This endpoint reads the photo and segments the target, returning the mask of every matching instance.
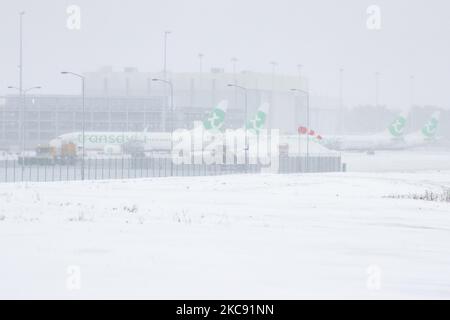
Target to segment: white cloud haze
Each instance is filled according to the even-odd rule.
[[[247,0],[243,1],[231,0],[149,0],[98,0],[94,1],[78,0],[65,1],[55,0],[19,0],[0,3],[0,38],[2,42],[0,64],[0,96],[8,93],[7,86],[18,83],[18,12],[24,9],[24,86],[41,85],[44,93],[78,93],[77,80],[61,79],[60,70],[67,69],[82,72],[95,70],[104,65],[111,65],[119,67],[134,66],[144,71],[162,70],[162,57],[163,31],[167,29],[174,31],[169,37],[168,68],[174,71],[198,71],[198,52],[204,53],[204,70],[218,66],[231,71],[230,57],[239,57],[238,69],[271,72],[270,61],[278,61],[277,72],[297,74],[297,64],[305,65],[303,74],[310,78],[312,91],[319,95],[338,96],[339,67],[345,68],[345,101],[347,105],[375,103],[375,71],[381,72],[381,89],[380,102],[392,108],[407,108],[410,103],[410,75],[415,75],[414,103],[419,104],[432,104],[448,108],[449,102],[447,85],[450,81],[450,44],[446,36],[450,28],[449,12],[450,2],[443,0],[401,0],[387,1],[345,0],[341,1],[325,0]],[[67,15],[66,10],[69,5],[81,6],[81,31],[69,31],[66,26]],[[381,30],[372,31],[366,28],[367,13],[365,9],[374,4],[381,8]]]

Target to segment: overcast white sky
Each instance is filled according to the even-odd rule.
[[[450,78],[450,2],[446,0],[381,0],[377,1],[355,0],[121,0],[20,0],[10,1],[2,0],[0,7],[0,95],[7,94],[7,85],[18,85],[18,12],[25,9],[24,86],[43,85],[45,93],[78,93],[77,81],[59,75],[60,70],[67,69],[78,72],[92,71],[103,65],[134,66],[143,71],[157,71],[162,69],[163,30],[168,29],[173,31],[169,38],[168,67],[174,71],[198,71],[198,52],[205,53],[204,68],[221,67],[231,71],[230,57],[237,56],[239,69],[270,72],[272,60],[279,62],[278,72],[297,74],[297,64],[304,64],[304,74],[310,78],[312,92],[332,96],[338,96],[339,67],[345,68],[345,102],[349,105],[374,103],[375,71],[381,72],[381,102],[393,108],[406,108],[410,101],[410,74],[416,75],[414,101],[419,104],[433,104],[448,108],[450,104],[449,90]],[[66,8],[73,4],[81,6],[81,31],[68,30],[66,26],[67,15]],[[374,4],[381,7],[381,30],[373,31],[366,27],[367,7]]]

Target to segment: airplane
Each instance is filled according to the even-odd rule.
[[[405,147],[408,148],[420,147],[431,143],[437,140],[436,134],[439,126],[440,112],[436,110],[432,115],[425,125],[418,131],[410,134],[407,134],[404,138]]]
[[[331,136],[322,136],[304,127],[299,127],[299,133],[304,135],[309,134],[312,140],[317,142],[330,149],[342,151],[363,151],[372,152],[376,150],[398,150],[407,149],[424,146],[437,140],[436,134],[439,124],[440,112],[434,112],[429,120],[419,131],[404,135],[404,131],[406,126],[406,118],[404,114],[400,115],[382,134],[355,136],[357,135],[329,137]]]
[[[219,104],[203,122],[203,126],[205,130],[219,131],[223,129],[228,103],[225,99],[219,103]]]
[[[264,128],[270,106],[268,102],[263,102],[257,111],[257,112],[254,118],[249,120],[246,125],[246,129],[251,133],[255,134],[259,134],[262,129]]]
[[[319,140],[322,145],[332,150],[345,151],[359,151],[372,152],[376,150],[392,150],[401,149],[405,147],[404,139],[403,138],[406,125],[406,115],[402,112],[383,132],[369,135],[354,135],[332,136],[320,136]]]
[[[85,150],[91,151],[102,152],[108,154],[120,154],[124,145],[130,142],[137,142],[143,144],[145,151],[155,151],[170,150],[172,141],[171,132],[148,132],[146,130],[139,132],[85,132],[84,137],[85,143]],[[212,111],[202,123],[202,129],[209,131],[217,131],[223,129],[228,104],[227,100],[222,100]],[[82,132],[73,132],[58,136],[57,138],[50,141],[50,146],[58,148],[64,143],[73,143],[79,148],[82,146],[83,136]]]
[[[215,149],[226,144],[226,133],[223,127],[219,131],[218,128],[213,128],[216,130],[211,130],[210,125],[205,125],[201,128],[193,132],[195,139],[201,139],[203,143],[201,144],[194,144],[193,149],[193,153],[197,154],[216,152],[211,149]],[[270,105],[266,102],[263,102],[252,119],[249,119],[240,129],[243,133],[247,132],[247,135],[250,137],[259,135],[261,131],[265,126],[268,113]],[[243,152],[249,147],[244,145],[242,150],[237,152]],[[212,123],[214,119],[210,119]],[[210,128],[209,131],[205,129]]]

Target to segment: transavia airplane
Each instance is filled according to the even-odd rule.
[[[255,134],[259,134],[262,129],[264,129],[266,122],[270,106],[267,102],[263,102],[265,103],[262,103],[253,119],[249,120],[246,125],[246,129],[251,133]]]
[[[315,140],[330,149],[342,151],[364,151],[387,150],[395,150],[412,148],[424,146],[436,140],[436,133],[438,128],[440,113],[436,111],[420,131],[405,135],[404,133],[406,126],[406,116],[403,114],[399,115],[389,126],[385,131],[378,134],[368,135],[355,135],[333,136],[324,136],[313,134]]]
[[[88,151],[102,152],[108,154],[122,153],[122,148],[126,143],[135,141],[143,143],[145,151],[166,151],[171,149],[171,134],[168,132],[147,132],[146,130],[141,132],[85,132],[85,149]],[[228,105],[228,101],[222,100],[212,111],[206,118],[191,130],[192,132],[199,131],[214,133],[220,132],[224,130],[225,118]],[[263,103],[254,118],[248,121],[246,127],[249,132],[257,133],[264,127],[267,116],[269,106],[267,103]],[[82,132],[74,132],[62,135],[50,141],[50,146],[59,147],[64,143],[72,143],[81,148],[83,137]]]
[[[227,150],[228,153],[233,153],[236,155],[243,155],[246,151],[250,149],[250,146],[255,147],[254,143],[257,142],[253,138],[257,138],[265,126],[270,105],[264,101],[258,109],[254,117],[248,120],[241,128],[230,130],[230,134],[229,136],[226,130],[208,129],[209,127],[205,125],[197,127],[190,131],[181,132],[174,137],[175,149],[177,149],[190,143],[193,154],[197,156],[211,155],[215,154],[222,147],[233,147]],[[248,140],[245,140],[245,133],[247,133]],[[236,139],[241,139],[241,145]],[[244,143],[247,142],[247,147]]]
[[[437,112],[433,113],[431,117],[428,122],[424,125],[420,131],[406,135],[404,138],[404,142],[407,148],[420,147],[432,143],[440,138],[436,136],[439,125],[440,113],[438,110]]]
[[[130,142],[138,142],[143,144],[145,151],[157,151],[170,150],[171,146],[171,134],[168,132],[148,132],[146,130],[138,132],[85,132],[84,138],[85,142],[85,150],[90,151],[102,152],[106,154],[120,154],[124,145]],[[223,129],[228,103],[225,99],[218,104],[201,124],[204,130],[211,131]],[[72,143],[80,147],[82,146],[83,138],[82,132],[72,132],[60,136],[50,141],[50,146],[58,147],[65,143]]]

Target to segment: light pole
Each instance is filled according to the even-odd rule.
[[[414,105],[414,97],[415,81],[415,77],[414,75],[410,75],[410,103],[411,109]]]
[[[66,75],[71,75],[77,77],[81,79],[82,89],[82,118],[83,116],[82,123],[82,158],[81,175],[81,179],[84,180],[85,178],[85,77],[82,75],[73,72],[67,71],[62,71],[61,74]]]
[[[24,94],[23,93],[23,17],[25,13],[24,11],[23,11],[19,13],[20,26],[19,29],[20,36],[19,34],[20,39],[19,44],[19,89],[20,95]],[[22,104],[22,113],[24,117],[24,107]],[[23,104],[23,100],[21,96],[21,102]]]
[[[275,70],[278,65],[279,64],[275,61],[271,61],[270,63],[272,66],[272,75],[276,74],[275,73]]]
[[[377,72],[375,72],[375,109],[378,109],[379,105],[380,87],[380,74],[377,70]],[[380,126],[381,124],[381,117],[377,117],[378,122],[377,125]]]
[[[164,32],[164,38],[163,57],[163,80],[167,80],[167,47],[168,37],[171,33],[171,31],[167,30],[165,31]],[[163,131],[166,131],[166,112],[167,104],[163,110],[162,119],[162,127]]]
[[[344,71],[343,67],[342,69],[341,67],[339,70],[339,134],[342,135],[344,130],[344,111],[343,92],[344,72]]]
[[[173,83],[170,81],[164,79],[154,78],[151,80],[157,82],[162,82],[166,84],[170,87],[171,105],[171,111],[170,134],[171,148],[170,146],[171,152],[171,161],[172,159],[173,147],[173,139],[174,123],[175,119],[174,114],[174,96]],[[173,162],[172,160],[171,162],[171,176],[173,176]]]
[[[20,26],[19,30],[20,34],[19,49],[19,89],[21,96],[23,92],[23,17],[25,13],[24,11],[23,11],[19,13]]]
[[[303,66],[302,64],[298,64],[297,66],[299,79],[299,85],[301,88],[302,82],[302,70]]]
[[[415,77],[414,75],[410,75],[410,114],[409,112],[411,120],[409,121],[410,125],[410,129],[414,124],[415,116],[413,119],[414,111],[414,97],[415,81]]]
[[[164,54],[163,71],[163,75],[165,81],[167,77],[167,39],[169,34],[171,34],[171,31],[166,30],[165,32],[164,30]]]
[[[298,87],[300,88],[304,87],[302,85],[302,73],[303,65],[301,64],[297,64],[297,68],[299,80]],[[300,112],[298,112],[298,108],[295,108],[295,112],[294,117],[296,121],[300,122]],[[299,142],[300,140],[300,135],[299,137]],[[300,144],[299,143],[299,148],[300,148]],[[299,150],[300,153],[300,149]]]
[[[274,106],[274,100],[275,82],[275,76],[276,68],[278,65],[279,64],[275,61],[271,61],[270,64],[271,65],[272,65],[271,84],[271,93],[270,95],[271,105]],[[273,117],[269,117],[269,126],[271,130],[273,126]]]
[[[19,89],[22,118],[22,143],[24,140],[24,136],[23,138],[24,130],[23,132],[25,113],[24,107],[23,88],[23,17],[25,13],[25,11],[20,11],[22,12],[19,12],[19,44]],[[22,182],[23,180],[24,170],[24,166],[22,164]],[[24,149],[22,144],[22,158],[24,158]]]
[[[25,143],[26,139],[25,134],[25,116],[26,98],[26,94],[30,91],[38,89],[42,89],[41,88],[40,86],[35,86],[24,90],[20,87],[8,86],[8,89],[15,89],[19,91],[19,100],[22,107],[21,128],[20,126],[21,135],[20,133],[21,139],[21,149],[22,161],[21,178],[23,182],[24,176],[24,169],[25,161],[24,163],[25,153]]]
[[[199,61],[199,70],[201,74],[203,71],[203,59],[204,55],[203,53],[199,53],[198,55]]]
[[[235,87],[235,88],[243,90],[245,97],[245,105],[244,116],[244,120],[245,126],[244,124],[245,136],[245,156],[246,172],[247,172],[248,152],[249,147],[248,144],[247,128],[248,116],[248,89],[242,86],[241,86],[234,84],[228,84],[228,87]]]
[[[300,89],[294,88],[290,90],[294,92],[298,92],[305,95],[307,100],[306,110],[307,112],[307,131],[306,150],[306,170],[308,173],[309,169],[309,145],[310,125],[310,98],[309,91],[307,91]]]
[[[379,90],[380,92],[379,84],[380,74],[381,73],[377,72],[375,74],[375,107],[378,107],[379,103]]]
[[[232,57],[231,60],[233,67],[233,74],[234,80],[236,83],[236,75],[238,58],[234,57]]]
[[[233,82],[236,86],[237,84],[237,65],[238,59],[239,58],[233,57],[231,59],[233,70]],[[235,88],[234,93],[234,103],[236,107],[237,105],[237,88]]]

